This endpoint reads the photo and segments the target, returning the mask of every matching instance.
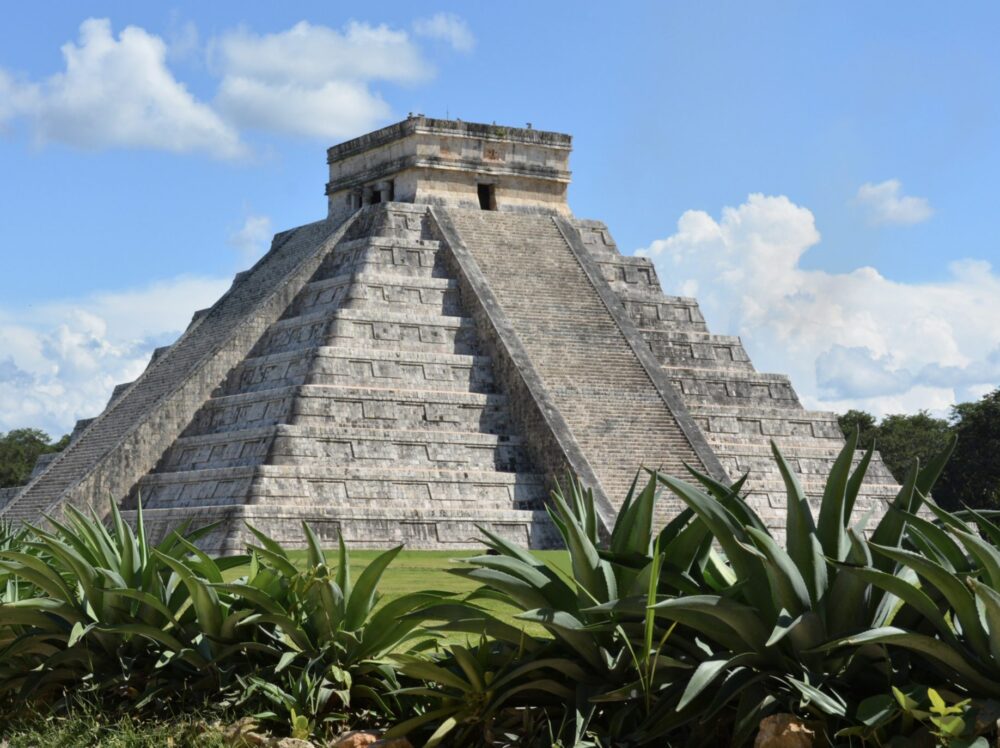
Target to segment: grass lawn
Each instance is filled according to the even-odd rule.
[[[482,551],[469,550],[439,551],[403,550],[388,567],[378,588],[382,603],[410,592],[433,590],[465,595],[473,591],[478,584],[453,574],[447,570],[461,567],[460,559],[481,555]],[[500,603],[491,601],[479,601],[480,605],[507,622],[527,630],[534,635],[545,635],[544,629],[534,624],[524,624],[512,618],[516,611]],[[383,551],[373,550],[349,550],[352,579],[356,579],[366,566]],[[565,550],[533,552],[548,565],[565,575],[569,575],[569,557]],[[305,549],[288,552],[294,563],[305,567],[307,555]],[[328,561],[335,562],[337,555],[336,550],[329,550],[327,554]],[[464,639],[463,634],[447,638]],[[233,576],[239,576],[240,570],[234,570]]]

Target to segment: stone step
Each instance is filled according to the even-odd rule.
[[[466,391],[486,393],[495,391],[490,357],[461,354],[434,353],[342,346],[325,346],[312,349],[249,358],[231,373],[218,394],[234,394],[302,384],[335,385]]]
[[[748,405],[754,407],[799,407],[797,396],[787,376],[745,370],[729,367],[722,369],[705,369],[689,367],[663,367],[667,376],[681,394],[686,405],[693,411],[700,405]]]
[[[689,330],[693,332],[707,332],[707,326],[696,299],[691,297],[669,296],[656,292],[654,296],[647,290],[641,292],[631,288],[621,291],[618,296],[638,328],[660,330]]]
[[[709,370],[723,368],[727,370],[754,371],[753,366],[738,337],[715,335],[705,332],[671,330],[673,331],[640,329],[639,332],[654,354],[665,368],[679,367],[700,368]]]
[[[394,275],[426,277],[447,277],[444,259],[439,252],[440,242],[429,240],[408,241],[391,237],[372,237],[351,241],[341,242],[324,261],[313,280],[319,280],[354,272],[379,272],[389,268]]]
[[[783,485],[777,464],[769,452],[745,450],[738,452],[717,452],[720,458],[730,475],[735,478],[749,471],[752,476],[774,478],[779,485]],[[790,450],[781,452],[786,461],[798,475],[801,480],[825,482],[837,456],[836,453],[823,454],[816,451],[804,454]],[[872,482],[891,481],[891,476],[882,463],[873,461],[866,474]],[[855,456],[853,462],[856,467],[864,454],[859,451]]]
[[[313,384],[380,387],[399,389],[442,390],[481,393],[496,392],[491,360],[490,356],[340,346],[319,348],[311,366],[308,383]]]
[[[384,309],[338,309],[332,313],[320,312],[282,319],[272,325],[255,346],[253,356],[259,356],[330,345],[337,345],[344,341],[373,347],[469,354],[476,353],[474,324],[470,318],[435,314],[403,313]]]
[[[350,502],[379,511],[404,508],[416,510],[481,509],[504,509],[539,507],[547,494],[543,477],[535,474],[469,470],[401,468],[389,471],[383,466],[341,466],[312,464],[308,465],[262,465],[149,474],[141,479],[133,493],[128,507],[133,509],[140,496],[144,507],[156,509],[249,504],[289,507],[323,504],[331,508]]]
[[[264,530],[285,547],[304,547],[306,539],[301,524],[306,521],[326,548],[335,548],[341,536],[351,548],[385,548],[404,543],[408,549],[483,548],[480,527],[523,547],[543,548],[556,547],[560,541],[546,513],[542,510],[484,509],[473,507],[464,510],[453,508],[443,511],[402,507],[394,504],[381,508],[367,508],[349,511],[324,503],[315,505],[280,507],[265,505],[192,507],[184,512],[194,528],[218,522],[217,528],[200,541],[199,545],[209,552],[230,554],[245,552],[247,545],[259,543],[246,527],[245,522]],[[174,509],[147,509],[143,511],[144,524],[152,542],[158,542],[177,525],[177,515]],[[135,510],[122,512],[126,520],[135,525]]]
[[[619,256],[595,256],[594,260],[598,265],[600,271],[614,291],[620,293],[641,293],[654,290],[657,294],[662,294],[660,284],[653,264],[647,257]]]
[[[786,443],[782,438],[803,439],[813,438],[835,442],[838,446],[843,444],[843,434],[834,415],[792,407],[782,408],[771,408],[747,406],[720,406],[714,403],[691,403],[688,410],[710,441],[717,442],[763,439],[762,444],[773,437],[780,445]]]
[[[348,273],[308,283],[297,297],[285,317],[290,317],[335,309],[374,306],[399,307],[416,310],[426,310],[432,314],[461,315],[461,310],[457,282],[451,279],[408,276],[369,271],[362,273]]]
[[[362,309],[344,309],[337,312],[326,341],[328,345],[348,344],[403,350],[434,351],[443,353],[472,354],[477,352],[477,338],[475,324],[471,318],[453,316],[405,313],[366,308]]]
[[[320,428],[297,425],[280,424],[269,428],[183,437],[178,440],[157,467],[159,473],[202,469],[258,465],[266,462],[271,465],[325,463],[337,465],[384,464],[388,472],[401,467],[467,469],[491,469],[507,473],[530,468],[520,438],[492,434],[389,429],[367,429],[343,426]]]
[[[184,435],[205,434],[264,427],[284,423],[321,427],[327,424],[356,426],[368,428],[397,428],[506,434],[508,429],[508,401],[506,395],[461,392],[313,385],[303,385],[213,397],[196,415]]]

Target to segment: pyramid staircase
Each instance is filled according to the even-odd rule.
[[[279,320],[270,326],[241,364],[234,368],[151,472],[138,482],[123,506],[132,509],[141,497],[148,524],[164,526],[187,513],[229,521],[207,547],[235,549],[248,537],[236,519],[242,517],[280,537],[300,537],[300,519],[308,518],[320,537],[334,540],[340,532],[354,547],[382,547],[401,541],[411,548],[473,545],[479,524],[522,544],[545,545],[544,478],[533,471],[519,436],[512,431],[507,397],[496,389],[490,358],[480,352],[475,327],[464,314],[455,279],[449,278],[440,242],[428,237],[425,211],[409,204],[371,207],[349,234],[330,252]]]

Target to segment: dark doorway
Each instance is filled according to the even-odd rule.
[[[495,185],[491,184],[484,184],[480,183],[478,186],[478,197],[481,210],[497,210],[495,192]]]

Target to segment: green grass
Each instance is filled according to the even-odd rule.
[[[460,559],[481,555],[482,551],[435,551],[403,550],[394,560],[383,576],[378,589],[381,604],[411,592],[436,590],[464,596],[476,589],[476,583],[451,573],[448,570],[462,567]],[[514,619],[515,610],[498,602],[481,600],[479,604],[503,620],[536,635],[546,635],[542,627],[532,624],[524,624]],[[569,576],[569,556],[565,550],[533,551],[540,559],[558,572]],[[352,579],[356,578],[373,559],[385,551],[373,550],[349,550]],[[305,567],[307,561],[307,553],[304,549],[290,551],[289,555],[294,564]],[[337,557],[336,550],[327,551],[327,557],[332,563]],[[229,573],[234,578],[243,573],[239,568]]]
[[[50,746],[61,748],[91,748],[96,745],[105,748],[224,748],[235,745],[220,732],[209,728],[195,716],[181,717],[172,720],[134,719],[129,717],[111,718],[93,708],[82,708],[61,716],[24,716],[0,723],[0,746],[7,748],[40,748]]]

